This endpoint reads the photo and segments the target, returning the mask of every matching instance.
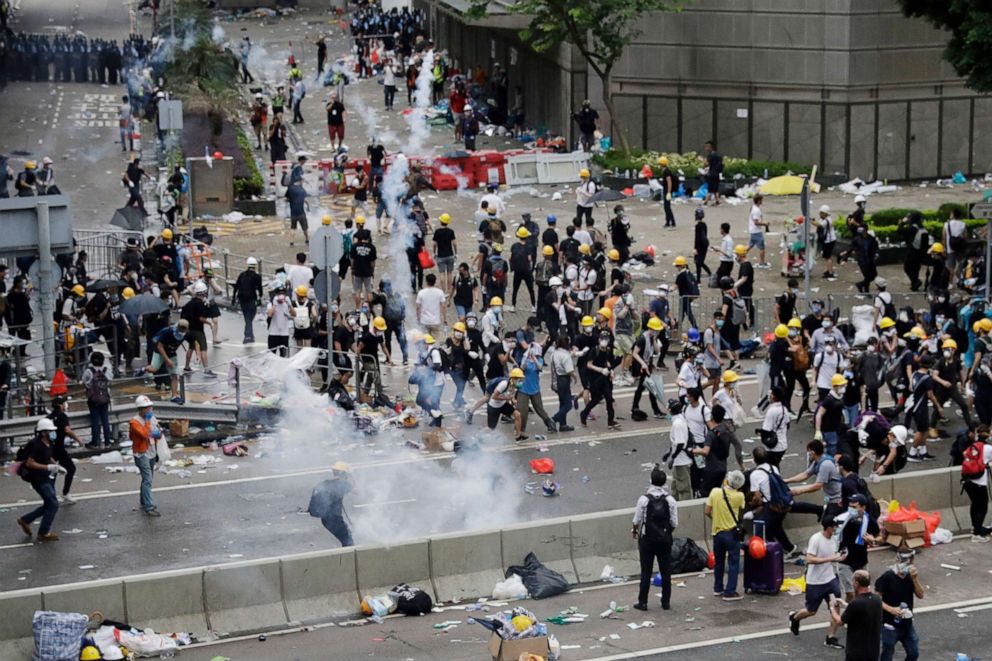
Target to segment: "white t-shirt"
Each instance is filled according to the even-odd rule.
[[[686,360],[681,366],[678,377],[678,380],[686,385],[679,385],[679,396],[685,396],[688,387],[698,387],[700,379],[699,373],[691,360]]]
[[[755,493],[760,492],[761,496],[762,502],[768,502],[771,498],[769,473],[781,474],[777,467],[774,467],[767,463],[763,463],[755,467],[750,476],[750,492]]]
[[[510,382],[507,378],[496,385],[493,392],[490,396],[488,402],[488,406],[494,409],[499,409],[511,400],[508,399],[497,399],[497,394],[501,397],[505,395],[510,387]]]
[[[505,204],[498,194],[494,193],[488,193],[481,198],[479,208],[482,208],[481,204],[483,201],[487,203],[487,208],[491,209],[494,208],[497,210],[497,216],[501,217],[505,214],[506,208]]]
[[[676,456],[673,460],[673,466],[687,466],[692,464],[692,460],[682,449],[688,442],[688,423],[683,415],[677,415],[672,417],[672,426],[670,432],[671,451]]]
[[[992,460],[992,444],[985,442],[983,452],[983,463],[987,466]],[[988,482],[988,471],[986,470],[979,478],[967,480],[972,483],[981,486],[986,486]]]
[[[419,320],[422,325],[440,325],[442,322],[441,308],[445,301],[446,297],[443,291],[436,287],[427,287],[419,291],[416,298],[416,303],[420,312],[420,318]]]
[[[834,375],[838,373],[840,365],[840,355],[836,350],[832,353],[828,353],[824,351],[817,353],[814,358],[814,368],[817,369],[816,386],[819,388],[831,389],[832,385],[832,379]]]
[[[806,571],[806,584],[811,585],[823,585],[831,582],[836,576],[835,568],[833,563],[821,563],[817,564],[808,564]],[[822,532],[818,532],[810,537],[806,551],[808,555],[812,555],[818,558],[830,558],[836,554],[836,547],[834,541],[825,537]]]
[[[950,246],[950,238],[960,236],[966,231],[966,226],[963,221],[955,219],[948,221],[946,225],[948,239],[945,245],[945,249],[949,253],[954,253],[953,249]]]
[[[727,234],[721,238],[721,253],[719,261],[724,262],[734,262],[734,241],[731,235]]]
[[[700,401],[698,407],[694,408],[687,403],[684,412],[684,416],[688,424],[689,431],[692,435],[694,441],[701,446],[704,441],[708,428],[706,421],[710,419],[710,407],[704,404]]]
[[[748,227],[749,234],[757,234],[763,232],[763,226],[756,224],[763,221],[763,213],[760,206],[754,205],[751,208],[749,216]]]
[[[579,272],[579,277],[578,284],[579,290],[577,294],[577,299],[585,301],[592,300],[595,296],[594,288],[597,278],[597,274],[595,268],[587,268],[583,267]]]
[[[823,243],[834,243],[836,240],[836,233],[833,220],[829,217],[820,219],[820,224],[824,229],[825,238]]]
[[[722,406],[727,414],[727,418],[730,419],[736,402],[732,395],[727,392],[725,388],[720,388],[713,397],[713,403]]]
[[[288,300],[283,300],[281,303],[274,300],[267,305],[267,310],[274,310],[268,329],[268,334],[274,336],[288,336],[293,323],[290,314],[290,304]]]
[[[313,272],[311,268],[303,265],[294,265],[289,270],[287,274],[287,280],[290,284],[290,288],[294,290],[298,285],[305,285],[309,286],[310,280],[313,279]]]
[[[776,432],[777,438],[777,444],[770,450],[774,452],[784,452],[787,448],[787,432],[789,416],[783,404],[779,402],[775,402],[767,408],[762,426],[763,430]]]
[[[592,237],[588,231],[583,229],[577,229],[574,233],[573,238],[581,243],[579,244],[587,245],[591,247],[593,243]]]

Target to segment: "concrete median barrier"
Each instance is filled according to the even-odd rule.
[[[98,611],[107,619],[124,622],[129,622],[125,604],[122,579],[108,579],[102,580],[58,586],[42,589],[44,610],[81,613],[89,614]]]
[[[677,511],[679,522],[673,537],[693,539],[700,547],[710,549],[712,545],[711,520],[705,517],[704,510],[706,501],[702,499],[695,499],[678,503]]]
[[[501,529],[502,562],[504,570],[510,566],[522,564],[526,555],[530,552],[534,552],[542,564],[560,573],[571,583],[578,583],[578,577],[572,560],[571,533],[568,518],[542,520],[538,523],[527,523]]]
[[[280,562],[285,605],[290,621],[294,623],[302,623],[358,613],[359,607],[355,550],[351,548],[330,550],[283,558]]]
[[[42,596],[40,592],[22,593],[14,593],[0,595],[0,659],[29,659],[34,646],[32,631],[32,622],[35,611],[43,609]]]
[[[902,506],[907,507],[915,500],[918,509],[928,511],[938,511],[941,516],[941,526],[953,531],[960,528],[959,522],[953,511],[949,476],[954,472],[947,468],[938,468],[896,475],[891,477],[892,495]]]
[[[211,630],[224,634],[235,634],[241,632],[254,631],[287,625],[288,619],[283,603],[279,562],[271,560],[226,565],[206,568],[203,573],[205,602],[207,609],[207,620]]]
[[[639,562],[636,541],[632,539],[631,532],[632,508],[570,517],[570,524],[574,564],[578,574],[579,581],[583,583],[599,581],[601,573],[605,565],[611,565],[616,576],[634,576],[639,574]]]
[[[973,529],[970,516],[970,500],[967,494],[963,492],[960,474],[960,467],[954,467],[948,471],[948,481],[950,505],[951,511],[955,517],[957,525],[957,530],[972,533]],[[946,528],[953,529],[950,525],[942,525]]]
[[[421,589],[433,597],[435,592],[431,577],[429,542],[426,539],[398,543],[389,547],[375,546],[355,547],[359,597],[382,594],[402,582]]]
[[[466,599],[490,595],[495,584],[504,579],[500,535],[499,531],[485,531],[483,532],[455,533],[435,536],[430,539],[430,568],[438,600]]]
[[[149,627],[157,631],[180,631],[192,633],[202,638],[209,630],[206,619],[203,589],[203,572],[199,570],[179,570],[160,573],[154,576],[126,578],[124,582],[125,602],[128,618],[127,622],[140,629]]]

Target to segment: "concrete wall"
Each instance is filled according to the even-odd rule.
[[[636,576],[638,569],[636,546],[629,533],[632,510],[624,509],[524,523],[498,530],[448,534],[387,547],[371,546],[327,550],[285,557],[0,593],[0,658],[20,658],[30,646],[32,613],[36,610],[101,611],[109,618],[162,630],[183,629],[204,638],[210,630],[229,636],[358,614],[360,595],[381,592],[400,582],[409,582],[441,600],[470,599],[489,594],[508,566],[521,564],[530,550],[572,582],[597,582],[604,565],[612,565],[616,575]],[[915,499],[921,509],[941,512],[942,526],[955,531],[969,527],[967,498],[960,495],[959,468],[942,468],[893,476],[871,485],[872,493],[879,499],[897,498],[904,505]],[[694,538],[702,547],[710,547],[711,526],[703,514],[703,499],[679,503],[680,524],[675,536]],[[812,516],[792,515],[786,519],[790,535],[798,545],[819,528]]]

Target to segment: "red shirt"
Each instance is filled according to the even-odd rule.
[[[467,97],[464,93],[460,93],[454,90],[449,96],[449,107],[453,113],[463,113],[467,101]]]

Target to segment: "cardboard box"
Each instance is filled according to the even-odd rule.
[[[923,535],[925,531],[925,522],[921,519],[904,522],[896,522],[886,521],[885,526],[886,531],[892,534],[900,535],[904,537],[909,537],[919,535]]]
[[[910,537],[889,533],[886,538],[886,542],[895,548],[900,550],[920,548],[925,545],[925,541],[922,535]]]
[[[189,419],[177,419],[171,421],[169,425],[170,435],[173,438],[185,438],[189,433]]]
[[[504,640],[493,632],[490,639],[488,647],[493,661],[517,661],[521,654],[529,653],[538,655],[543,658],[547,658],[549,648],[547,636],[533,637],[514,640]]]

